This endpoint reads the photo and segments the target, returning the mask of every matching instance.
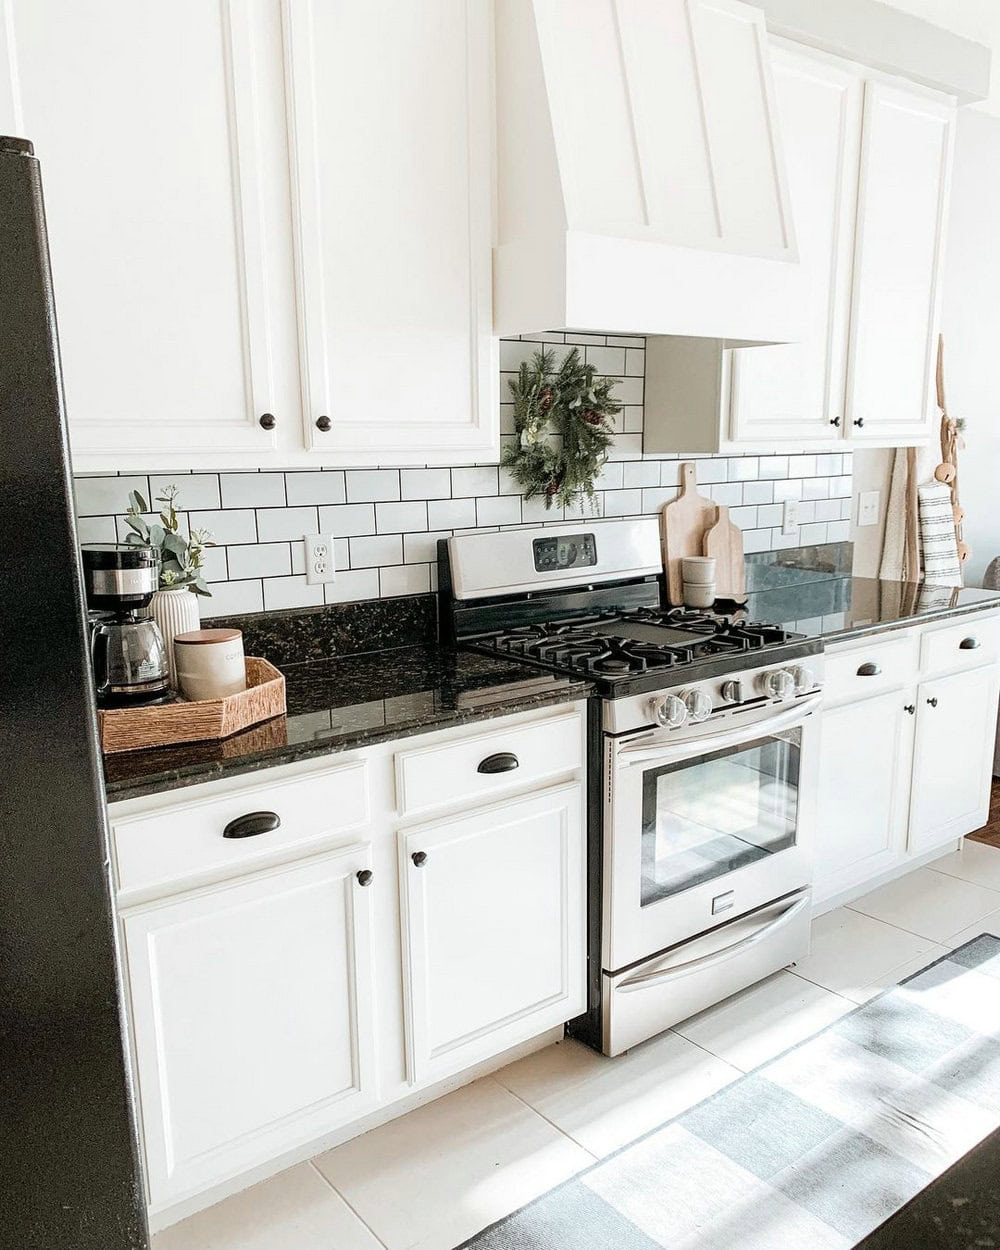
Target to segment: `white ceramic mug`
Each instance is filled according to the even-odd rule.
[[[694,585],[707,585],[714,584],[716,576],[716,561],[715,557],[694,556],[682,558],[682,579],[685,584]]]
[[[174,640],[176,666],[179,688],[186,698],[193,701],[201,701],[226,697],[246,689],[246,674],[242,632],[235,629],[204,629],[177,635]]]
[[[686,581],[683,585],[683,598],[685,606],[696,608],[709,608],[713,606],[716,596],[715,582],[708,584],[693,584]]]

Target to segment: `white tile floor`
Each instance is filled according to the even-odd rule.
[[[702,1099],[740,1075],[807,1037],[882,990],[984,931],[1000,935],[1000,850],[966,841],[963,849],[816,920],[810,958],[686,1022],[618,1059],[609,1060],[574,1042],[563,1041],[236,1196],[157,1235],[155,1250],[445,1250]]]

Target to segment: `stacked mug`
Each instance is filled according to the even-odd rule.
[[[686,607],[706,609],[713,606],[716,596],[716,561],[714,557],[698,556],[691,556],[682,558],[683,600]]]

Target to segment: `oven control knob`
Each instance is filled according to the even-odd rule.
[[[687,707],[680,697],[668,695],[661,700],[653,701],[653,715],[659,724],[668,728],[677,728],[684,724],[688,715]]]
[[[713,703],[711,697],[702,690],[685,691],[681,696],[687,712],[687,718],[690,722],[697,723],[707,720],[713,710]]]
[[[807,666],[801,665],[793,668],[791,671],[795,686],[796,693],[806,693],[814,689],[816,685],[816,677],[814,671]]]
[[[764,673],[758,678],[759,689],[766,697],[783,701],[792,698],[795,692],[795,679],[790,671],[782,669]]]
[[[740,704],[744,702],[746,697],[743,682],[738,679],[728,679],[723,682],[721,688],[722,696],[725,702],[733,704]]]

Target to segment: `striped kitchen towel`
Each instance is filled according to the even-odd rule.
[[[935,481],[918,487],[918,496],[921,548],[925,583],[934,586],[960,586],[962,582],[950,487],[944,483]]]

